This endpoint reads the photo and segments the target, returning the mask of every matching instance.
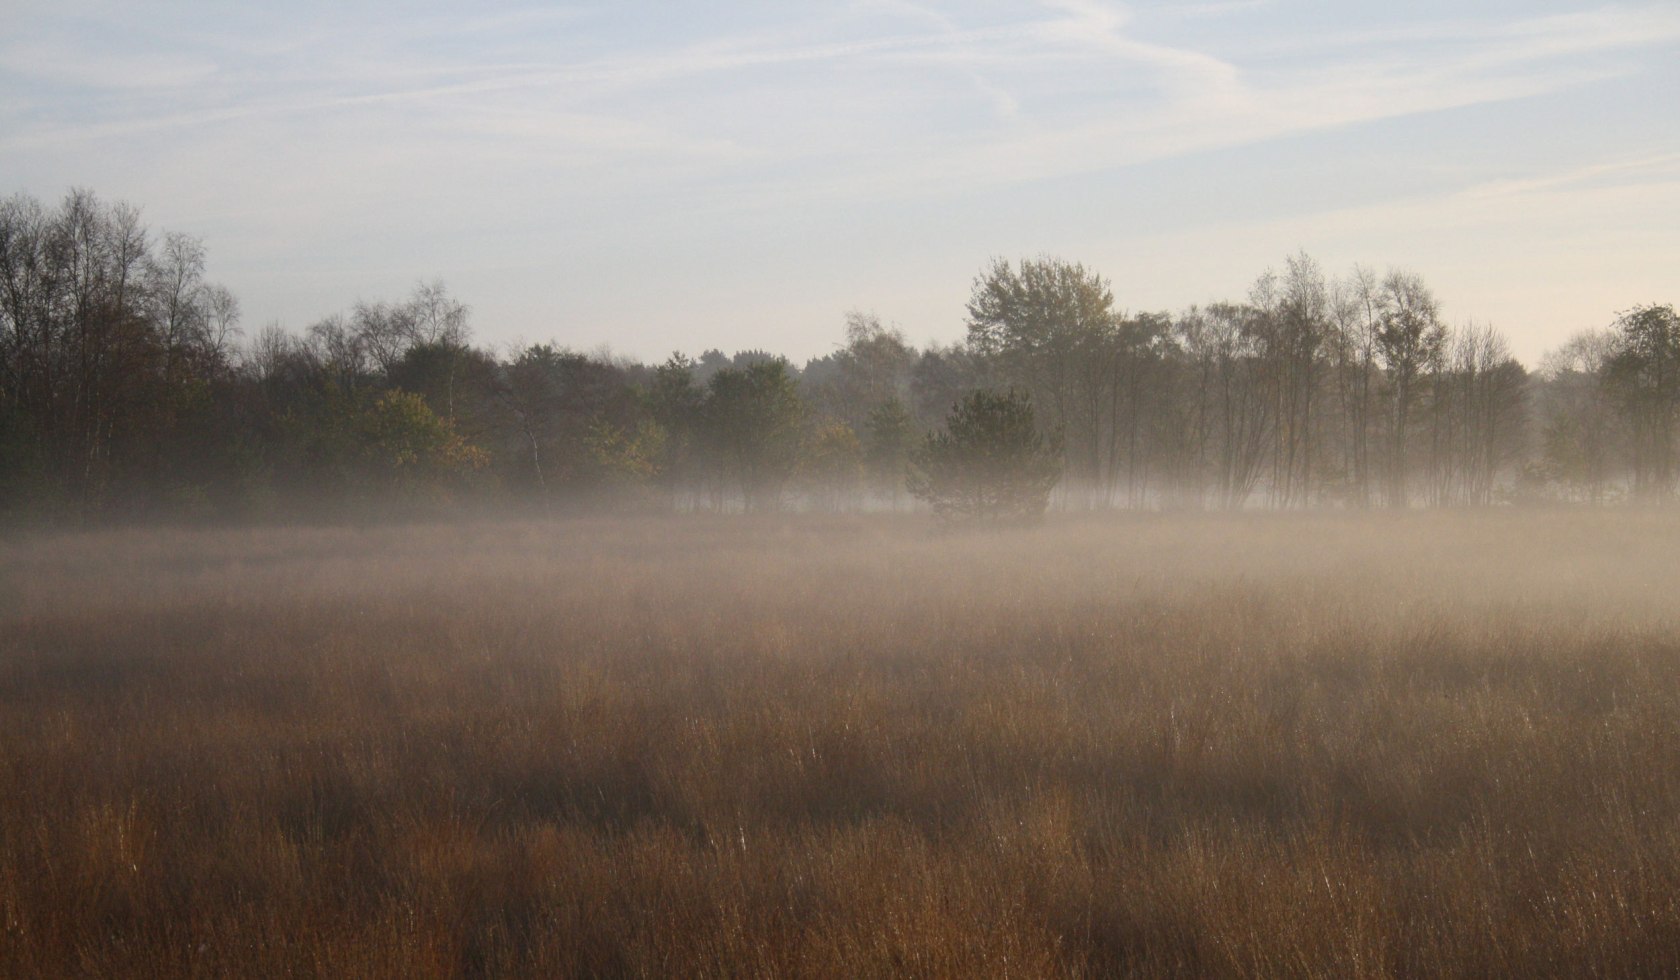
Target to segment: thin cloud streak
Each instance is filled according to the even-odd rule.
[[[369,227],[406,249],[424,228],[423,276],[462,266],[542,267],[590,247],[604,254],[718,254],[799,223],[811,238],[914,208],[929,215],[920,231],[935,236],[942,223],[974,228],[961,244],[985,254],[1018,241],[1055,242],[1004,220],[968,223],[974,207],[1034,195],[1057,200],[1059,181],[1115,211],[1152,188],[1131,183],[1159,163],[1228,155],[1232,167],[1214,179],[1244,184],[1247,157],[1364,126],[1377,135],[1402,122],[1426,136],[1400,153],[1420,170],[1443,163],[1430,142],[1448,139],[1432,120],[1571,97],[1580,103],[1661,68],[1680,38],[1680,9],[1660,5],[1600,7],[1516,18],[1452,18],[1373,29],[1281,2],[1138,6],[1087,0],[978,6],[921,0],[869,0],[813,11],[791,8],[655,34],[608,7],[435,13],[379,25],[352,7],[288,24],[269,13],[187,18],[140,32],[134,10],[116,6],[85,15],[107,24],[100,44],[61,52],[62,24],[20,31],[0,57],[0,178],[51,195],[57,181],[82,182],[171,215],[222,216],[205,230],[271,252],[329,240],[346,255],[386,244]],[[1502,165],[1490,148],[1452,190],[1517,194],[1548,161],[1513,155]],[[1680,145],[1673,119],[1653,119],[1641,158],[1661,160]],[[1631,180],[1647,171],[1610,169],[1576,178],[1586,184]],[[516,221],[515,245],[497,245],[497,222]],[[1206,224],[1198,201],[1184,201],[1183,223]],[[603,273],[577,289],[605,291],[619,284]],[[401,253],[376,257],[381,269],[412,261]],[[124,83],[125,65],[145,84]]]
[[[1563,54],[1651,46],[1680,35],[1680,17],[1642,11],[1538,18],[1485,33],[1480,46],[1440,65],[1431,54],[1398,57],[1374,73],[1368,64],[1251,82],[1235,64],[1196,51],[1139,41],[1125,34],[1125,11],[1087,0],[1057,0],[1046,5],[1055,14],[1020,27],[962,31],[941,14],[938,33],[792,45],[721,39],[660,53],[509,70],[468,63],[450,74],[484,72],[484,77],[461,81],[417,65],[376,64],[359,75],[323,74],[312,82],[317,90],[351,83],[362,90],[287,99],[243,100],[236,105],[47,128],[18,127],[0,146],[18,150],[204,126],[257,115],[294,116],[335,109],[424,104],[470,114],[469,104],[449,105],[447,101],[534,91],[553,95],[556,120],[563,119],[564,106],[639,95],[696,78],[807,64],[881,59],[965,68],[967,80],[989,99],[1001,119],[1015,118],[1028,98],[976,73],[975,61],[1023,69],[1083,52],[1150,70],[1164,99],[1126,112],[1133,123],[1075,122],[1053,132],[1001,133],[1002,140],[1024,139],[1020,147],[981,146],[980,154],[995,158],[1038,159],[1043,151],[1097,153],[1078,166],[1054,168],[1056,176],[1284,135],[1316,126],[1333,126],[1527,96],[1605,78],[1605,72],[1541,72],[1540,62]],[[717,149],[728,142],[676,138],[629,141],[623,145],[686,154],[698,146]],[[633,109],[592,113],[593,118],[617,118],[625,130],[638,129]],[[921,153],[900,182],[915,187],[928,158]],[[766,143],[759,150],[797,157],[801,147]],[[952,155],[972,153],[973,143],[960,142]],[[1022,179],[1005,166],[995,179]],[[1500,67],[1517,72],[1475,77]],[[1415,93],[1421,81],[1430,95]]]

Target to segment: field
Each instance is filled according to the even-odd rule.
[[[668,518],[379,528],[135,531],[14,537],[0,545],[0,976],[1298,976],[1675,975],[1680,967],[1680,514],[1510,511],[1458,514],[1062,518],[1037,529],[939,535],[923,517]]]

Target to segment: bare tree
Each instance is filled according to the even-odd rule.
[[[414,344],[433,345],[464,346],[470,340],[469,308],[450,295],[442,280],[435,279],[418,285],[405,305],[410,342]]]
[[[1526,373],[1511,357],[1505,341],[1491,326],[1467,326],[1446,332],[1438,367],[1432,371],[1430,481],[1430,502],[1436,506],[1491,504],[1500,470],[1524,448]]]
[[[1189,411],[1194,421],[1192,430],[1203,461],[1199,465],[1215,505],[1228,509],[1240,509],[1250,499],[1261,477],[1271,442],[1277,404],[1273,383],[1276,378],[1266,359],[1267,337],[1261,326],[1261,315],[1251,306],[1217,302],[1205,308],[1193,308],[1180,320],[1180,334],[1190,373]]]
[[[1390,383],[1387,501],[1391,507],[1403,508],[1409,505],[1409,440],[1420,380],[1441,354],[1444,338],[1437,301],[1418,275],[1394,270],[1383,281],[1382,324],[1377,336],[1377,349]]]
[[[1270,490],[1275,507],[1305,506],[1311,498],[1316,435],[1315,428],[1321,352],[1330,333],[1329,292],[1318,263],[1302,252],[1288,258],[1285,273],[1280,277],[1267,272],[1251,291],[1251,302],[1259,313],[1267,342],[1267,361],[1272,374],[1276,400]]]
[[[1332,330],[1329,346],[1341,419],[1342,466],[1348,501],[1359,509],[1371,506],[1374,488],[1373,442],[1377,425],[1376,406],[1380,395],[1381,369],[1378,362],[1378,336],[1382,326],[1384,296],[1379,278],[1368,268],[1356,266],[1347,277],[1332,284],[1330,303]]]
[[[165,378],[175,378],[188,354],[208,332],[203,316],[205,309],[202,299],[205,248],[199,239],[181,233],[171,233],[164,236],[159,254],[150,264],[151,289],[165,354]]]

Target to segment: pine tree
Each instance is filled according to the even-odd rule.
[[[932,433],[914,455],[909,488],[912,495],[929,503],[940,518],[949,521],[1020,521],[1041,518],[1062,470],[1059,439],[1048,439],[1037,430],[1030,395],[1012,388],[1006,392],[983,390],[973,392],[953,407],[943,431]]]

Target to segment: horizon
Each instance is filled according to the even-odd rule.
[[[675,351],[766,349],[800,365],[840,344],[846,310],[874,311],[920,346],[962,340],[968,286],[991,257],[1064,256],[1109,277],[1119,311],[1171,311],[1243,295],[1257,276],[1303,250],[1337,276],[1356,263],[1419,272],[1441,300],[1446,321],[1492,324],[1529,368],[1579,330],[1606,326],[1634,304],[1671,301],[1680,246],[1680,125],[1661,93],[1680,91],[1680,10],[1663,4],[1495,3],[1470,16],[1439,2],[1394,11],[1363,2],[1327,12],[1268,0],[1187,5],[1092,3],[941,5],[879,0],[808,12],[755,3],[677,8],[501,5],[460,15],[437,3],[367,13],[308,3],[229,13],[195,2],[141,12],[110,4],[23,4],[0,51],[0,188],[53,202],[76,185],[139,207],[153,232],[182,231],[205,241],[209,274],[242,300],[247,335],[274,321],[295,333],[362,300],[393,300],[436,278],[472,309],[476,343],[499,350],[519,340],[611,351],[652,364]]]

